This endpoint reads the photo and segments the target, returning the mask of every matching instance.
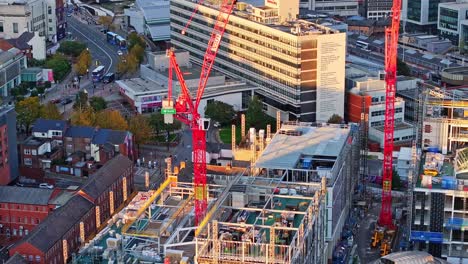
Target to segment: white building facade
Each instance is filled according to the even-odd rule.
[[[264,111],[270,115],[275,115],[278,109],[281,113],[281,120],[298,120],[310,122],[327,121],[333,114],[344,115],[344,88],[346,41],[346,34],[320,25],[296,19],[299,11],[299,2],[280,0],[275,2],[267,0],[264,7],[256,7],[239,2],[230,18],[214,65],[215,69],[231,77],[248,81],[261,89],[256,90],[256,95],[263,101]],[[217,6],[200,5],[193,18],[191,25],[184,34],[181,33],[197,4],[187,0],[173,0],[171,4],[171,43],[176,47],[189,51],[193,62],[201,65],[214,21],[219,12]]]
[[[345,16],[353,16],[358,15],[358,8],[359,4],[358,0],[300,0],[300,8],[306,8],[310,10],[315,10],[315,11],[327,13],[332,15]]]
[[[465,37],[467,36],[463,36],[463,41],[460,44],[460,40],[463,27],[468,19],[468,0],[458,0],[457,2],[443,3],[439,4],[438,13],[438,20],[437,27],[440,35],[452,41],[454,45],[466,44]]]

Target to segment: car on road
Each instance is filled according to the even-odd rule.
[[[103,83],[110,83],[114,81],[115,79],[115,74],[113,73],[109,73],[105,75],[104,75],[103,79]]]
[[[215,129],[216,128],[220,127],[220,123],[219,122],[215,122],[214,125]]]
[[[46,183],[41,183],[40,185],[39,183],[39,188],[48,189],[53,189],[54,187],[53,185]]]
[[[120,56],[124,55],[122,54],[124,53],[120,50],[116,53]]]
[[[53,99],[49,102],[56,104],[61,102],[61,99],[60,98],[56,98],[54,99]]]
[[[72,102],[74,101],[70,98],[68,98],[64,99],[61,103],[61,105],[66,105],[71,103]]]

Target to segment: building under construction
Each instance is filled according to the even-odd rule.
[[[248,136],[244,137],[241,153],[253,144],[255,150],[253,168],[219,167],[213,169],[208,165],[208,208],[206,216],[197,227],[194,222],[194,183],[178,181],[184,173],[189,173],[182,161],[181,169],[167,170],[167,178],[158,189],[140,193],[108,223],[107,227],[82,249],[74,263],[89,263],[90,259],[106,259],[128,263],[139,261],[157,263],[168,257],[175,261],[205,263],[325,263],[330,256],[348,213],[354,183],[353,178],[354,163],[351,149],[356,145],[353,129],[344,125],[298,123],[283,125],[273,137],[270,133],[254,133],[251,129]],[[254,143],[262,141],[261,136],[264,140],[263,146]],[[254,138],[247,140],[251,133]]]

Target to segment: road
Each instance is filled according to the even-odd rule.
[[[70,16],[72,17],[67,17],[68,31],[72,33],[72,36],[77,38],[77,40],[87,44],[87,46],[90,50],[93,60],[93,64],[97,60],[100,64],[106,66],[106,73],[111,72],[115,72],[117,65],[119,56],[117,54],[118,48],[115,46],[113,46],[106,41],[106,35],[99,31],[98,27],[94,25],[88,25],[87,23],[83,23],[78,16]],[[92,67],[93,68],[97,67],[95,63]]]

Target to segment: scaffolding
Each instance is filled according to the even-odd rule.
[[[323,216],[325,208],[326,183],[298,183],[286,182],[281,178],[272,178],[241,176],[232,181],[230,186],[223,195],[218,198],[215,208],[204,220],[204,226],[196,230],[196,263],[203,263],[323,263],[325,253],[323,251],[324,247]]]

